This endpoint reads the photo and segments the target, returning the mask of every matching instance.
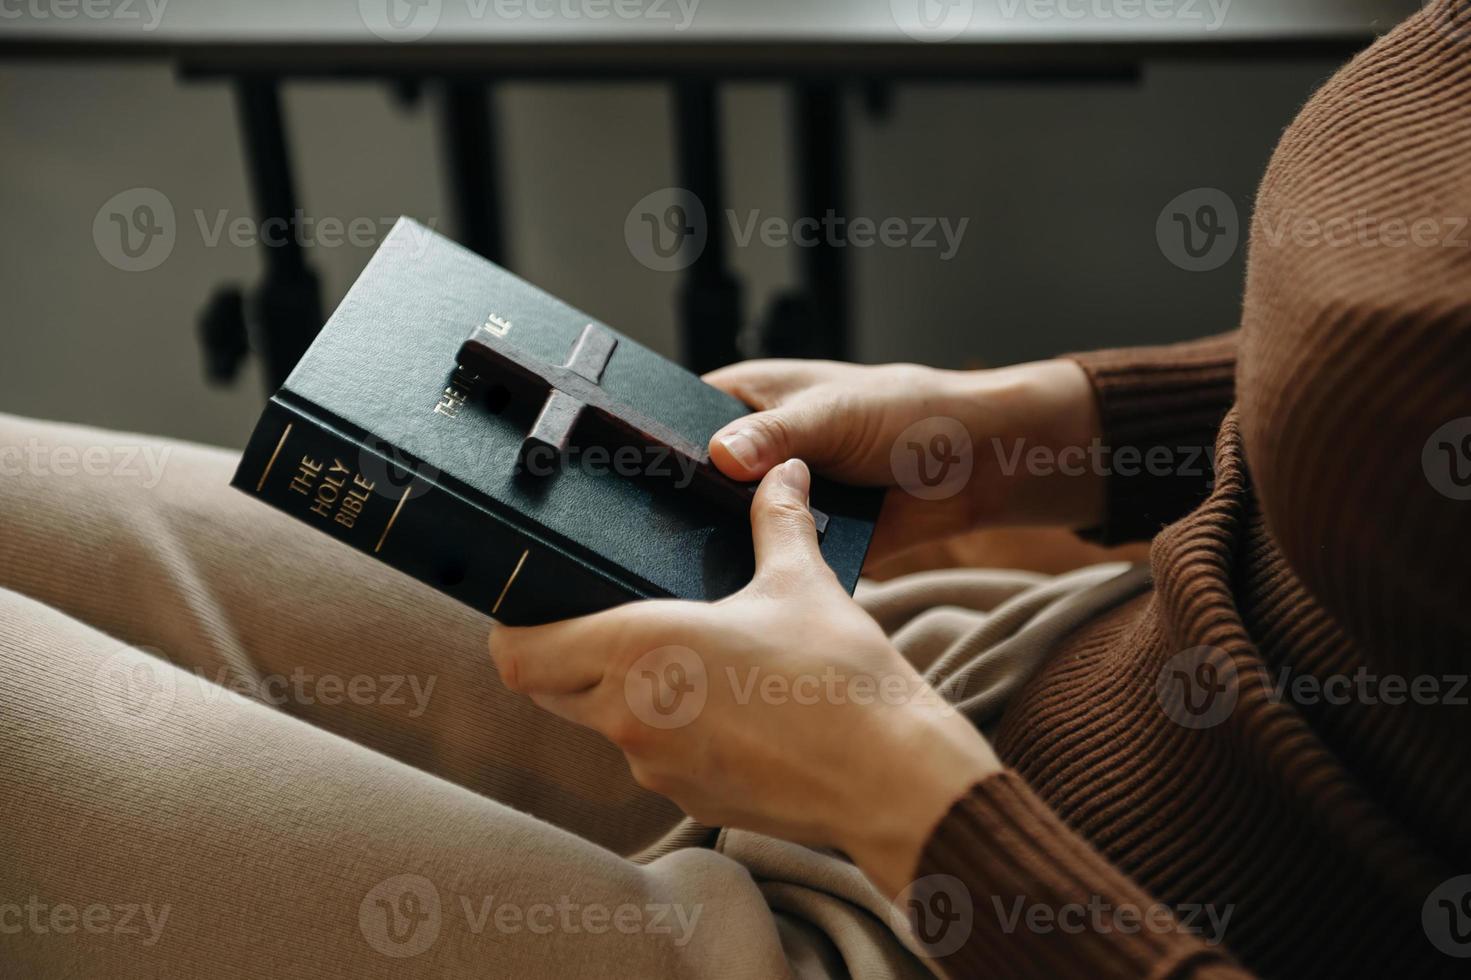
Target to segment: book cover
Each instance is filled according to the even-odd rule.
[[[547,397],[477,366],[458,363],[461,344],[477,330],[490,332],[527,360],[561,366],[590,323],[617,339],[597,382],[608,398],[702,448],[717,429],[750,410],[681,367],[406,217],[398,221],[279,392],[271,398],[245,450],[232,485],[508,624],[531,624],[580,615],[639,598],[719,599],[744,587],[754,570],[748,512],[698,492],[685,467],[653,447],[610,442],[579,421],[565,448],[538,461],[522,447]],[[823,555],[850,592],[856,583],[882,499],[880,491],[839,486],[816,479],[811,502],[827,516],[821,542]],[[339,558],[323,547],[324,565]]]

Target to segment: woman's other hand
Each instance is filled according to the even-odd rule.
[[[873,366],[810,360],[755,360],[711,372],[705,380],[753,406],[755,413],[732,422],[712,438],[709,451],[716,466],[731,478],[754,481],[788,458],[800,458],[824,475],[843,482],[890,488],[870,556],[879,561],[914,545],[977,527],[1040,524],[1088,528],[1103,519],[1104,477],[1086,462],[1101,433],[1093,389],[1081,367],[1068,360],[1051,360],[995,370],[956,372],[908,364]]]

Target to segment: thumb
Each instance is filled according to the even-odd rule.
[[[712,437],[709,447],[711,459],[720,471],[735,480],[757,480],[778,464],[795,457],[821,459],[823,446],[820,439],[824,429],[823,420],[815,409],[797,402],[742,417],[729,423]]]
[[[757,578],[776,572],[801,572],[827,568],[819,548],[814,520],[809,508],[810,471],[801,459],[791,459],[771,469],[758,487],[751,511]]]

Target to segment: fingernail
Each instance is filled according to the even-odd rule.
[[[748,469],[754,468],[759,464],[760,458],[759,447],[748,429],[741,429],[728,434],[718,437],[718,441],[733,458],[744,467]]]
[[[783,464],[780,477],[783,483],[792,490],[805,498],[810,490],[810,473],[805,463],[799,459],[792,459]]]

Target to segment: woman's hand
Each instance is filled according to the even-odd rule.
[[[705,379],[758,410],[720,430],[710,442],[711,459],[728,477],[755,480],[786,459],[802,458],[819,472],[843,482],[891,488],[870,555],[880,560],[914,545],[980,526],[1040,524],[1086,527],[1099,523],[1103,514],[1103,478],[1081,462],[1101,431],[1092,385],[1080,367],[1071,361],[1053,360],[988,371],[956,372],[905,364],[870,366],[807,360],[767,360],[740,363],[711,373]],[[1037,451],[1041,458],[1073,465],[1036,466]]]
[[[490,651],[505,684],[558,715],[601,732],[622,749],[639,784],[669,797],[701,823],[746,828],[805,843],[841,848],[891,895],[907,884],[926,838],[948,809],[975,781],[1001,768],[989,746],[966,719],[942,702],[842,588],[820,554],[807,502],[810,474],[801,460],[768,469],[751,509],[757,573],[745,590],[716,604],[658,601],[629,604],[581,619],[532,628],[496,628]]]

